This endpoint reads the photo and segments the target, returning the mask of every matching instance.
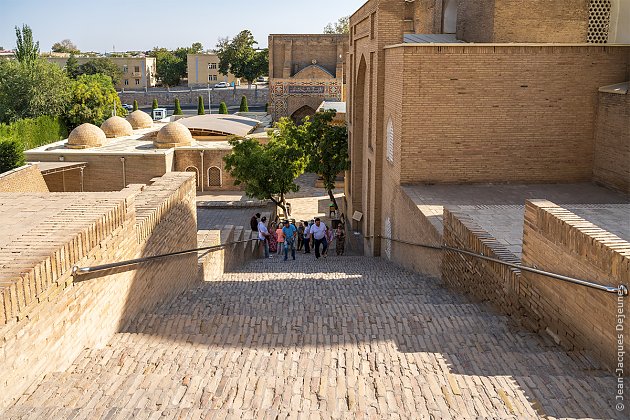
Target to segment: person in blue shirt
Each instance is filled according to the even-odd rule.
[[[296,250],[295,246],[297,238],[297,229],[294,225],[290,224],[288,220],[284,220],[284,226],[282,230],[285,236],[284,249],[284,261],[287,261],[288,257],[288,252],[290,248],[291,250],[292,257],[295,261],[295,256]]]

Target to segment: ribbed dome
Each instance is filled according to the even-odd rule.
[[[117,116],[113,116],[105,121],[101,126],[101,128],[105,134],[107,138],[111,138],[128,136],[133,134],[133,130],[132,126],[128,121],[121,117]]]
[[[73,149],[83,149],[103,146],[107,141],[105,133],[98,127],[89,123],[85,123],[73,129],[69,136],[66,147]]]
[[[149,128],[153,125],[153,121],[151,117],[146,113],[140,110],[136,110],[131,113],[127,118],[133,129],[138,129]]]
[[[192,145],[193,139],[189,129],[180,123],[176,122],[171,122],[166,125],[158,132],[156,140],[154,142],[155,147],[160,148],[169,148],[181,146],[187,146]]]

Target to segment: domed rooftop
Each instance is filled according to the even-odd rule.
[[[133,134],[133,130],[132,126],[128,121],[121,117],[117,116],[113,116],[105,121],[101,126],[101,128],[105,134],[107,138],[111,138],[128,136]]]
[[[137,129],[149,128],[153,125],[153,121],[151,117],[146,113],[140,110],[136,110],[131,113],[127,118],[127,120],[131,125],[134,130]]]
[[[66,147],[73,149],[83,149],[103,146],[107,141],[105,133],[98,127],[89,123],[84,123],[75,128],[69,135]]]
[[[158,132],[156,140],[154,142],[155,147],[160,149],[184,146],[188,146],[192,144],[193,138],[189,129],[183,125],[177,122],[171,122],[166,125]]]

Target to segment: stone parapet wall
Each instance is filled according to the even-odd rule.
[[[587,350],[613,371],[617,366],[618,349],[630,355],[629,324],[618,316],[626,313],[630,307],[630,299],[597,290],[552,279],[523,271],[520,293],[521,304],[539,331],[546,331],[561,345],[567,349]],[[568,211],[546,200],[531,200],[526,203],[522,262],[525,265],[607,285],[630,285],[630,243],[600,228]],[[618,344],[620,334],[624,335],[623,345]],[[621,332],[617,323],[620,318],[622,328]]]
[[[593,169],[593,177],[595,181],[611,188],[630,194],[630,94],[620,94],[600,92],[596,131],[594,164]]]
[[[49,190],[38,166],[29,164],[4,173],[0,174],[0,192],[48,192]]]
[[[208,111],[208,89],[203,89],[173,90],[169,91],[161,89],[150,89],[146,91],[122,91],[118,93],[122,103],[133,104],[134,99],[138,101],[140,107],[151,106],[154,99],[157,99],[160,106],[173,106],[177,97],[182,105],[197,105],[199,95],[203,98],[206,109]],[[228,106],[236,106],[240,105],[242,96],[246,96],[249,105],[264,105],[268,102],[269,92],[268,87],[256,89],[253,85],[251,89],[239,88],[210,89],[210,96],[212,100],[213,109],[217,110],[220,103],[225,101]]]
[[[101,346],[130,319],[141,311],[148,311],[156,304],[191,286],[199,278],[196,256],[166,258],[147,264],[72,277],[72,266],[90,266],[187,249],[195,248],[197,243],[194,179],[191,174],[173,173],[147,187],[134,186],[117,193],[91,193],[32,195],[0,194],[0,200],[22,205],[56,205],[59,209],[54,215],[28,229],[28,233],[13,238],[2,254],[5,266],[0,273],[0,340],[4,351],[0,352],[0,405],[6,405],[19,395],[37,378],[47,373],[65,369],[84,348]],[[2,219],[13,220],[18,216],[9,214],[5,205]],[[16,211],[21,211],[19,205],[14,205]]]
[[[443,256],[441,269],[443,281],[455,290],[469,294],[482,301],[490,301],[505,313],[512,314],[518,313],[518,294],[521,271],[504,265],[469,256],[453,251],[445,251]],[[446,246],[469,251],[510,263],[519,264],[520,260],[508,250],[495,238],[487,232],[466,214],[445,208],[443,219],[443,241]]]

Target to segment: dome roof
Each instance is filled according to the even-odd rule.
[[[192,144],[193,140],[190,130],[179,122],[171,122],[166,125],[158,132],[156,140],[154,142],[155,147],[160,148],[169,148],[181,146],[188,146]]]
[[[105,133],[98,127],[89,123],[84,123],[74,129],[69,135],[66,147],[73,149],[83,149],[103,146],[107,141]]]
[[[127,136],[133,134],[133,130],[132,126],[128,121],[121,117],[117,116],[113,116],[105,121],[101,126],[101,128],[108,138],[122,137]]]
[[[128,121],[131,125],[134,130],[136,129],[149,128],[153,125],[153,121],[151,117],[146,113],[140,110],[136,110],[131,113],[127,118]]]

